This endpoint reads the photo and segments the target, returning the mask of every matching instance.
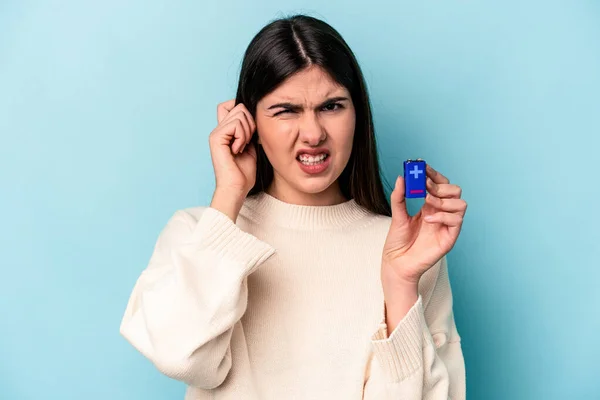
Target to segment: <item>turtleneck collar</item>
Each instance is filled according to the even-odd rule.
[[[255,223],[273,225],[295,229],[305,229],[309,230],[338,228],[347,226],[369,215],[370,211],[357,204],[354,199],[348,200],[339,204],[327,206],[315,206],[291,204],[282,201],[265,192],[261,192],[255,195],[247,197],[240,213]]]

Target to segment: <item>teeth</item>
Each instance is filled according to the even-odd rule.
[[[317,164],[321,162],[326,158],[326,154],[321,154],[316,156],[302,155],[299,156],[299,159],[303,164],[308,165],[312,165]]]

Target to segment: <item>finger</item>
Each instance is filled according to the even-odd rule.
[[[241,108],[241,109],[244,113],[250,125],[250,133],[253,133],[256,129],[256,125],[255,121],[250,112],[243,104]]]
[[[251,127],[249,121],[248,121],[245,113],[240,109],[230,111],[230,113],[225,119],[222,123],[227,123],[234,120],[239,120],[242,124],[244,128],[243,132],[244,134],[244,146],[248,142],[250,135],[250,131]]]
[[[428,193],[425,199],[426,203],[430,204],[436,209],[442,211],[454,213],[458,213],[462,215],[466,212],[467,206],[466,201],[462,199],[452,198],[440,198]]]
[[[218,123],[221,123],[224,119],[235,106],[235,99],[232,99],[218,104],[217,109],[217,117]]]
[[[426,222],[433,223],[440,223],[446,225],[450,227],[461,227],[463,220],[463,216],[457,213],[441,212],[437,212],[424,218]]]
[[[460,198],[462,194],[462,190],[460,186],[451,184],[446,184],[442,183],[440,184],[436,183],[431,179],[427,177],[426,185],[428,192],[439,198]]]
[[[232,150],[235,148],[235,153],[237,154],[241,152],[246,143],[246,128],[243,123],[241,118],[236,120],[235,132],[234,137],[235,135],[235,140],[232,146]]]
[[[429,176],[435,183],[442,184],[448,184],[449,182],[448,178],[447,178],[428,164],[426,166],[426,170],[427,176]]]
[[[245,137],[244,128],[242,123],[240,119],[235,119],[220,126],[214,133],[216,139],[220,144],[229,146],[233,154],[237,154],[245,142]]]
[[[391,199],[392,218],[399,223],[404,223],[410,218],[407,209],[405,198],[405,187],[404,180],[402,176],[398,176],[395,185],[394,189],[391,194],[390,201]]]
[[[229,114],[228,114],[223,122],[225,122],[233,116],[239,114],[240,112],[244,114],[248,120],[252,129],[256,128],[254,119],[249,111],[245,106],[243,103],[239,103],[229,111]]]
[[[246,144],[250,142],[252,136],[256,129],[256,125],[254,119],[251,114],[244,105],[240,103],[229,113],[223,122],[226,122],[231,119],[237,118],[241,118],[245,121],[247,125],[246,134]]]
[[[240,107],[241,114],[246,121],[248,125],[248,128],[245,133],[246,133],[246,144],[250,142],[253,135],[256,129],[256,125],[254,119],[250,113],[245,106],[242,105],[241,109]]]

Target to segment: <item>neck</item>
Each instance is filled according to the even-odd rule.
[[[371,213],[366,209],[360,206],[352,199],[337,204],[320,206],[295,204],[281,200],[265,192],[261,192],[255,195],[247,197],[240,214],[249,219],[263,226],[277,226],[289,229],[309,230],[330,229],[348,227],[357,223],[361,224],[370,221],[365,217]]]
[[[272,183],[266,191],[266,193],[275,198],[286,203],[290,204],[312,206],[328,206],[340,204],[349,201],[343,195],[337,181],[322,192],[314,193],[309,193],[300,191],[289,186],[278,183],[278,180],[274,179]]]

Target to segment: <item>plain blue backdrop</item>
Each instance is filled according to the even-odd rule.
[[[273,18],[302,11],[324,19],[340,31],[360,60],[370,91],[385,178],[393,183],[405,158],[424,158],[462,188],[469,207],[461,236],[449,258],[457,324],[463,340],[469,399],[600,399],[598,334],[600,330],[599,249],[600,40],[600,4],[596,1],[342,1],[274,1],[248,2],[148,1],[4,1],[0,3],[0,243],[1,247],[0,314],[0,398],[63,400],[183,399],[184,385],[161,375],[119,335],[119,324],[133,285],[147,263],[159,231],[176,209],[209,203],[214,182],[207,138],[216,123],[216,104],[234,96],[243,51],[255,33]]]

